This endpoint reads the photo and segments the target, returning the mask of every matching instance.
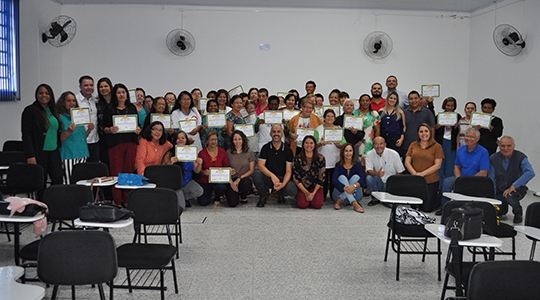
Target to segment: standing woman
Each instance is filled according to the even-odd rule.
[[[203,160],[199,179],[198,181],[204,192],[198,199],[199,205],[206,206],[211,203],[212,191],[215,195],[214,202],[216,205],[220,203],[220,197],[226,193],[227,188],[230,184],[226,183],[210,183],[209,178],[210,172],[209,168],[214,167],[230,167],[227,154],[225,150],[218,146],[218,137],[216,131],[211,131],[206,134],[207,147],[199,152],[198,157]],[[231,171],[231,176],[235,173]]]
[[[332,180],[335,188],[332,193],[332,198],[336,201],[334,207],[337,211],[342,208],[342,204],[351,204],[356,212],[362,213],[366,210],[358,203],[363,199],[362,187],[365,182],[365,177],[364,170],[359,162],[354,158],[356,157],[355,148],[352,144],[347,143],[341,148],[339,161],[336,165]]]
[[[299,208],[304,209],[310,206],[316,209],[320,209],[324,204],[324,200],[323,187],[325,179],[326,163],[324,155],[318,153],[316,146],[317,143],[315,137],[308,135],[302,140],[302,147],[299,153],[294,157],[293,164],[293,179],[298,189],[296,196],[297,204]]]
[[[440,169],[444,156],[442,146],[435,141],[432,132],[431,128],[428,124],[424,123],[418,127],[418,140],[411,144],[406,155],[405,166],[409,172],[413,175],[421,176],[425,178],[428,186],[428,200],[422,206],[422,210],[426,212],[432,212],[436,207],[436,197],[439,185],[439,177],[438,170]]]
[[[221,89],[216,92],[216,98],[215,98],[218,102],[218,106],[220,114],[221,113],[225,113],[225,114],[231,111],[232,109],[230,106],[230,104],[229,94],[226,90],[222,89]]]
[[[169,108],[167,104],[165,99],[162,97],[157,97],[153,100],[152,105],[149,114],[148,114],[144,123],[143,129],[150,125],[151,121],[151,114],[170,114]],[[167,133],[171,134],[175,131],[173,130],[175,129],[169,128]]]
[[[173,127],[178,128],[179,124],[179,121],[190,120],[195,120],[197,126],[190,132],[188,132],[188,137],[194,140],[193,144],[199,148],[197,149],[202,149],[202,146],[199,133],[202,129],[201,122],[201,117],[197,109],[194,105],[191,93],[187,91],[182,91],[179,95],[176,103],[173,108],[171,115]]]
[[[114,86],[112,90],[111,104],[105,112],[103,123],[104,132],[108,135],[108,150],[110,161],[110,172],[112,176],[118,176],[119,173],[133,173],[135,169],[135,160],[137,149],[137,137],[141,130],[138,125],[134,132],[118,133],[118,126],[113,126],[113,116],[118,115],[137,115],[137,109],[130,101],[129,93],[127,88],[124,84],[120,83]],[[113,191],[113,199],[117,205],[127,204],[129,190],[124,191],[114,188]]]
[[[53,91],[51,87],[47,84],[40,84],[35,91],[35,101],[24,109],[21,118],[21,124],[24,153],[28,164],[38,164],[42,166],[44,170],[44,182],[43,189],[38,192],[38,200],[42,200],[47,181],[47,174],[51,179],[51,185],[62,184],[62,166],[61,157],[59,149],[61,146],[61,122],[57,114]]]
[[[467,102],[464,109],[465,115],[458,121],[459,125],[459,146],[457,147],[461,146],[466,145],[465,138],[465,134],[468,129],[472,127],[470,124],[471,118],[473,112],[476,112],[476,104],[473,102]]]
[[[381,119],[380,126],[380,134],[385,140],[388,147],[396,151],[402,158],[403,155],[401,146],[403,142],[406,128],[405,116],[399,105],[399,95],[394,91],[389,94],[387,98],[385,107],[380,110],[379,113]]]
[[[334,129],[343,130],[339,127],[334,125],[335,117],[335,112],[331,109],[327,109],[324,113],[324,123],[316,128],[320,138],[319,144],[317,142],[318,152],[324,156],[326,161],[326,167],[325,178],[323,186],[324,192],[324,198],[329,191],[330,197],[334,187],[332,181],[335,166],[339,159],[340,150],[343,143],[345,143],[344,139],[339,142],[329,142],[325,141],[324,136],[324,129]]]
[[[224,137],[230,141],[226,142],[226,150],[233,146],[228,144],[231,140],[230,138],[234,130],[234,124],[247,124],[243,118],[241,111],[243,109],[244,105],[242,98],[238,95],[232,96],[231,102],[232,110],[227,113],[226,116],[227,123],[226,130],[226,137]]]
[[[113,85],[110,79],[106,77],[103,77],[99,79],[97,84],[98,88],[98,100],[96,104],[97,112],[98,124],[102,124],[103,122],[104,113],[106,109],[110,104],[111,100],[111,93]],[[99,157],[100,161],[104,163],[108,166],[110,165],[109,160],[108,154],[108,150],[107,135],[103,132],[103,127],[98,125],[99,145],[100,153]]]
[[[73,167],[76,164],[85,162],[89,156],[89,152],[86,138],[90,132],[94,129],[94,124],[89,122],[87,131],[84,126],[78,126],[72,123],[70,109],[79,107],[75,94],[69,91],[62,94],[58,100],[57,105],[58,109],[58,113],[62,122],[62,131],[61,136],[62,146],[60,149],[64,172],[64,184],[70,184],[70,180]]]
[[[143,175],[146,167],[152,165],[156,165],[161,164],[164,156],[173,146],[167,139],[167,135],[161,122],[155,121],[148,126],[143,130],[139,139],[139,145],[137,146],[137,150],[135,162],[135,168],[138,174]]]
[[[226,132],[224,127],[208,127],[208,120],[206,115],[202,119],[202,125],[200,133],[202,145],[207,145],[206,137],[207,133],[211,131],[216,131],[218,135],[218,147],[225,148],[226,141],[224,135],[225,137]],[[208,99],[206,106],[206,110],[207,114],[210,113],[218,113],[218,102],[214,99]],[[203,150],[199,147],[199,151]]]
[[[456,156],[456,152],[459,144],[458,138],[459,132],[459,120],[462,118],[460,114],[457,114],[457,122],[452,126],[441,126],[438,122],[435,126],[435,141],[441,145],[443,149],[444,158],[439,172],[440,182],[442,182],[445,178],[454,176],[454,165]],[[457,100],[453,97],[447,97],[442,104],[443,113],[448,112],[454,112],[457,106]],[[435,119],[438,120],[438,115]]]
[[[364,94],[359,97],[360,105],[357,111],[355,111],[355,115],[363,117],[363,129],[365,133],[362,143],[359,148],[359,155],[361,159],[362,166],[365,166],[365,157],[370,150],[373,149],[373,138],[380,135],[380,119],[379,114],[371,109],[371,98],[368,94]]]
[[[346,142],[352,145],[357,149],[359,145],[365,136],[365,132],[362,130],[358,130],[353,127],[345,128],[344,123],[345,116],[353,116],[354,110],[354,102],[350,99],[346,99],[343,103],[343,113],[340,117],[339,115],[334,122],[334,125],[344,128],[344,136]],[[354,151],[355,155],[359,155],[357,151]],[[353,159],[357,160],[358,158],[357,156]]]
[[[298,137],[297,133],[297,128],[304,128],[315,129],[323,123],[317,115],[313,113],[315,102],[315,96],[310,97],[308,96],[302,101],[302,109],[301,113],[291,118],[289,122],[290,132],[289,138],[291,150],[293,151],[293,155],[297,153],[297,144],[296,140]]]
[[[231,146],[227,153],[230,166],[234,169],[234,173],[231,177],[230,183],[227,189],[226,196],[229,207],[236,207],[239,203],[246,204],[247,202],[247,197],[252,188],[252,181],[250,177],[254,172],[255,168],[255,154],[249,149],[248,140],[244,133],[236,129],[232,134],[231,142]]]

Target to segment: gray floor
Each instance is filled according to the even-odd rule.
[[[177,261],[179,294],[174,293],[171,274],[167,273],[167,299],[394,299],[439,299],[443,283],[437,280],[436,256],[429,256],[423,264],[420,256],[412,255],[402,256],[400,281],[395,281],[396,256],[391,251],[388,262],[383,261],[389,209],[379,205],[372,207],[367,206],[368,197],[361,202],[367,211],[362,214],[354,212],[350,206],[339,211],[333,210],[333,203],[327,201],[321,210],[296,208],[293,199],[289,199],[289,205],[278,205],[274,198],[263,208],[254,207],[258,198],[250,195],[248,204],[235,208],[229,208],[224,202],[219,206],[200,207],[195,204],[182,215],[183,243],[180,247],[180,257]],[[159,292],[137,290],[130,294],[127,290],[116,289],[114,299],[159,299]],[[0,266],[13,265],[13,242],[7,242],[6,235],[0,235]],[[517,240],[518,259],[528,259],[531,242],[519,234]],[[111,231],[118,245],[130,241],[133,233],[132,228]],[[77,299],[98,299],[97,289],[85,286],[77,288]],[[61,287],[58,299],[71,299],[69,287]],[[23,231],[22,243],[33,240],[30,226]],[[538,199],[530,193],[522,202],[524,207]],[[52,288],[47,288],[46,299],[50,298]],[[443,262],[448,248],[443,245]],[[513,216],[510,212],[506,221],[511,223]],[[505,242],[504,249],[509,249],[511,243]],[[123,277],[124,271],[120,270],[117,278]]]

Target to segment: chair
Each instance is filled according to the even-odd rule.
[[[18,140],[8,140],[4,142],[3,146],[2,151],[24,151],[24,149],[23,142]]]
[[[0,152],[0,166],[7,167],[14,163],[22,163],[26,162],[26,160],[23,152],[21,151],[4,151]],[[0,185],[6,185],[6,181],[4,177],[7,173],[7,169],[5,170],[0,170]]]
[[[396,276],[396,280],[399,280],[400,259],[401,254],[422,254],[422,262],[424,262],[427,254],[437,255],[438,269],[438,280],[441,281],[441,257],[440,242],[437,238],[437,251],[430,251],[427,247],[429,238],[435,237],[426,231],[423,225],[407,225],[396,222],[396,211],[397,205],[393,204],[388,225],[388,231],[386,243],[385,256],[384,261],[387,261],[389,246],[391,243],[393,251],[397,254]],[[386,192],[394,195],[415,197],[426,201],[428,196],[427,184],[424,178],[420,176],[406,175],[393,175],[388,178],[386,185]]]
[[[461,176],[456,179],[454,185],[454,192],[457,193],[469,196],[481,197],[490,198],[495,198],[495,189],[493,180],[491,178],[483,176]]]
[[[15,163],[10,165],[7,173],[6,186],[0,187],[0,189],[4,194],[13,195],[22,193],[26,193],[29,198],[37,198],[36,192],[42,189],[44,184],[44,171],[42,166],[35,164],[19,163]]]
[[[540,262],[536,261],[490,261],[479,263],[473,267],[468,283],[469,289],[467,295],[467,300],[493,300],[514,299],[527,300],[538,299],[540,294],[540,285],[537,283],[540,282]]]
[[[80,231],[61,231],[53,232],[44,236],[39,247],[37,272],[40,280],[47,284],[54,285],[53,292],[51,298],[55,300],[59,285],[68,285],[72,286],[72,299],[75,299],[75,285],[80,285],[97,284],[101,300],[105,299],[102,283],[110,283],[110,299],[113,299],[113,280],[116,276],[118,269],[118,263],[115,248],[115,243],[112,237],[109,233],[102,231]]]
[[[76,181],[92,179],[98,177],[102,177],[109,176],[109,170],[108,166],[104,163],[100,162],[84,162],[86,163],[75,164],[72,169],[72,174],[70,180],[70,184],[75,184],[78,182]],[[99,196],[101,201],[105,201],[105,196],[103,190],[105,188],[100,188],[100,194]],[[108,188],[110,191],[110,187],[105,187]],[[112,197],[108,199],[112,199]]]
[[[540,229],[540,202],[536,202],[529,205],[526,210],[525,221],[524,225],[526,226],[538,228]],[[532,242],[531,250],[529,260],[533,260],[534,258],[535,251],[537,239],[527,236]]]
[[[124,288],[128,288],[131,293],[133,289],[159,289],[161,292],[161,299],[165,298],[164,274],[167,269],[172,269],[175,291],[178,295],[178,287],[174,259],[177,252],[177,248],[173,246],[169,226],[177,223],[179,212],[179,208],[175,191],[164,188],[156,188],[154,189],[139,189],[133,190],[129,196],[128,208],[134,212],[134,224],[135,234],[132,243],[125,244],[117,248],[118,266],[126,268],[127,282],[127,286],[123,285],[117,287]],[[141,230],[142,225],[164,225],[167,231],[168,244],[147,243],[146,238],[144,243],[141,243],[141,236],[145,234]],[[130,273],[131,270],[159,270],[160,276],[160,287],[151,285],[153,279],[149,279],[150,285],[139,285],[135,286],[132,284],[133,280]],[[142,279],[137,281],[145,283],[148,281]]]
[[[183,178],[182,169],[177,165],[151,165],[145,168],[144,176],[148,178],[148,182],[155,183],[157,187],[166,188],[171,189],[178,193],[183,193],[182,191],[178,191],[182,188],[183,182]],[[183,210],[180,206],[178,221],[175,227],[175,234],[176,246],[179,250],[179,244],[182,243],[181,224],[181,215]],[[153,230],[149,235],[164,235],[167,234],[162,231]],[[146,232],[147,228],[143,227],[144,231]],[[177,253],[177,259],[179,256]],[[153,229],[158,229],[156,228],[150,228]]]

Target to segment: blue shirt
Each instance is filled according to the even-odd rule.
[[[535,175],[535,173],[527,157],[525,157],[521,162],[521,163],[520,167],[523,172],[522,174],[512,185],[516,188],[523,186],[527,186],[526,185]],[[493,166],[494,165],[490,165],[488,176],[495,181],[495,170]],[[504,169],[507,170],[510,159],[504,159],[503,157],[502,164]]]
[[[455,164],[456,165],[461,167],[461,176],[472,176],[476,175],[479,171],[483,170],[490,171],[490,166],[489,153],[485,148],[477,144],[475,148],[471,151],[468,151],[467,145],[462,146],[458,148],[456,157]]]

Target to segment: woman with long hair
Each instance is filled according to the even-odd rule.
[[[457,114],[456,123],[451,126],[441,126],[438,122],[435,126],[435,141],[441,145],[443,149],[444,157],[441,167],[439,170],[439,174],[441,185],[445,178],[454,176],[454,166],[457,148],[459,147],[459,142],[458,138],[459,134],[459,120],[462,118],[460,114]],[[457,107],[457,100],[453,97],[447,97],[442,104],[442,109],[445,110],[439,114],[449,113],[453,113]],[[438,115],[435,119],[438,120]]]
[[[318,153],[316,145],[317,143],[314,136],[309,135],[303,138],[301,151],[294,157],[293,164],[293,180],[298,188],[296,198],[298,207],[304,209],[311,206],[312,208],[319,209],[324,205],[324,199],[323,188],[325,177],[326,164],[325,157],[321,154]]]
[[[354,210],[359,213],[363,213],[365,210],[359,203],[363,198],[362,188],[365,184],[365,176],[363,166],[354,158],[356,157],[355,148],[352,144],[348,143],[343,145],[340,152],[340,158],[337,164],[336,163],[332,180],[335,188],[332,193],[332,197],[335,202],[334,208],[337,210],[341,209],[343,204],[348,205],[352,205]]]
[[[399,105],[399,95],[394,91],[389,94],[386,100],[385,107],[380,110],[379,113],[381,119],[380,124],[380,134],[385,140],[388,147],[398,152],[399,156],[403,156],[401,145],[402,145],[406,128],[405,114],[401,109]]]
[[[365,134],[359,147],[359,156],[361,160],[362,166],[365,166],[365,157],[370,150],[373,149],[373,138],[380,135],[380,119],[379,114],[371,109],[371,98],[368,94],[364,94],[359,97],[359,107],[354,114],[363,118],[363,130]]]
[[[234,130],[231,136],[231,146],[227,152],[229,163],[232,168],[230,184],[227,189],[226,196],[229,207],[236,207],[239,203],[246,204],[247,202],[247,197],[252,188],[252,181],[250,177],[254,172],[255,168],[255,154],[249,149],[248,140],[244,133],[238,130]]]
[[[139,140],[139,145],[137,146],[137,150],[135,162],[135,168],[138,174],[143,175],[147,166],[161,164],[163,157],[173,146],[167,139],[167,134],[164,129],[163,124],[159,121],[154,121],[142,131]]]
[[[96,104],[97,112],[98,124],[102,124],[104,115],[106,108],[110,105],[113,85],[111,81],[108,77],[103,77],[98,80],[97,84],[98,90],[98,100]],[[99,145],[100,152],[99,157],[100,161],[110,166],[109,160],[108,153],[108,144],[107,139],[108,135],[103,132],[103,127],[98,125]]]

